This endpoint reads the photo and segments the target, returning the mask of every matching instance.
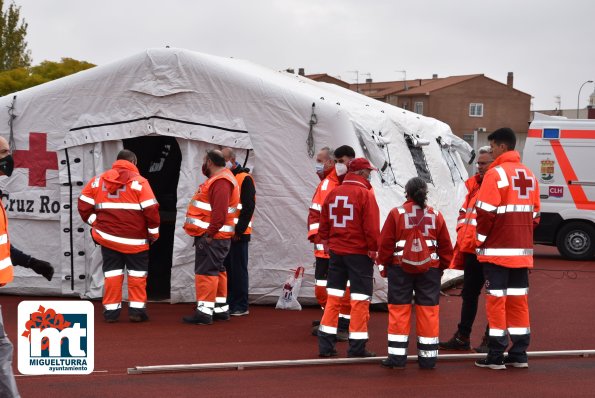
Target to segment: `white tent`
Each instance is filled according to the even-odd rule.
[[[162,158],[150,159],[149,172],[159,172],[173,145],[179,147],[180,158],[175,175],[179,172],[171,221],[173,236],[169,249],[173,247],[170,290],[172,302],[194,301],[193,265],[194,257],[192,241],[181,228],[188,201],[198,185],[204,180],[200,170],[205,149],[222,146],[236,147],[239,159],[253,169],[257,192],[253,237],[250,247],[250,297],[252,302],[261,303],[276,301],[290,269],[302,264],[306,266],[306,278],[302,291],[303,299],[313,298],[313,249],[306,239],[306,217],[312,195],[319,180],[315,174],[312,153],[324,146],[352,145],[359,156],[365,156],[383,171],[372,179],[383,220],[390,209],[404,202],[404,184],[412,176],[421,175],[430,182],[430,204],[444,213],[453,238],[457,212],[464,195],[465,170],[460,154],[467,160],[471,149],[465,142],[453,135],[446,124],[372,99],[334,85],[315,82],[303,77],[264,68],[246,61],[219,57],[178,49],[151,49],[128,58],[0,98],[2,135],[14,141],[16,169],[12,177],[0,179],[4,205],[7,210],[11,243],[23,251],[51,262],[57,270],[51,284],[28,269],[15,267],[15,282],[4,288],[5,292],[36,295],[77,295],[94,298],[102,295],[101,253],[90,238],[89,229],[81,220],[76,209],[78,194],[89,179],[109,168],[119,150],[134,140],[139,156],[157,150]],[[386,300],[386,286],[382,278],[376,278],[375,301]],[[155,142],[156,137],[170,137],[167,145]],[[171,175],[164,175],[161,180],[175,181]]]

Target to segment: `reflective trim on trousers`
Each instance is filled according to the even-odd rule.
[[[388,347],[388,354],[391,355],[403,356],[407,355],[407,348],[400,348],[392,347]]]
[[[490,289],[486,289],[486,293],[489,295],[497,297],[504,297],[507,295],[506,290],[499,289],[497,290]]]
[[[352,293],[350,294],[350,298],[351,300],[360,301],[369,301],[371,300],[371,296],[363,294],[357,293]]]
[[[326,287],[327,285],[327,280],[315,280],[315,286]]]
[[[425,337],[419,336],[418,335],[417,340],[420,344],[438,344],[439,342],[439,338],[437,337]]]
[[[150,200],[146,200],[140,203],[141,208],[145,209],[146,208],[159,203],[157,201],[156,199],[148,199]]]
[[[429,358],[434,358],[438,356],[438,350],[418,350],[418,357]]]
[[[406,335],[392,334],[388,334],[388,341],[391,342],[397,342],[404,343],[408,342],[410,336]]]
[[[339,297],[343,297],[345,291],[343,290],[331,288],[327,288],[327,294],[331,296]]]
[[[129,304],[129,308],[133,308],[142,309],[146,307],[146,303],[142,302],[130,301]]]
[[[95,205],[95,200],[92,198],[81,194],[79,198],[81,200],[91,205]]]
[[[217,306],[213,309],[214,313],[224,313],[228,311],[229,311],[229,305],[226,304],[226,305]]]
[[[519,296],[528,295],[529,289],[530,288],[507,288],[506,293],[506,295],[511,296]]]
[[[112,304],[104,304],[104,309],[108,311],[110,311],[117,310],[121,308],[121,303],[116,303]]]
[[[186,217],[185,222],[186,223],[194,225],[206,230],[209,226],[210,224],[206,222],[196,219],[190,217]],[[219,232],[230,232],[228,233],[234,232],[235,228],[234,226],[226,225],[223,226],[223,227],[219,229]]]
[[[310,209],[317,210],[315,211],[320,211],[322,210],[322,206],[320,204],[316,203],[312,203],[310,207]]]
[[[136,277],[140,278],[147,277],[148,272],[146,271],[128,270],[127,271],[128,275],[132,277]]]
[[[105,233],[96,229],[95,228],[96,233],[97,233],[103,238],[110,241],[127,245],[136,246],[144,245],[148,243],[149,242],[145,239],[141,239],[125,238],[119,237]]]
[[[155,227],[157,228],[148,228],[148,232],[149,234],[153,234],[154,235],[159,233],[159,227]]]
[[[123,275],[124,272],[123,269],[119,269],[115,270],[112,270],[104,272],[104,276],[105,278],[114,277],[118,276]]]
[[[215,303],[218,304],[222,304],[226,303],[227,299],[226,297],[216,297],[215,299]]]
[[[489,336],[494,337],[502,337],[506,335],[506,330],[498,329],[494,329],[490,328],[489,331]]]
[[[514,212],[533,212],[534,208],[532,205],[513,205],[509,204],[509,205],[502,206],[498,206],[497,209],[497,213],[500,214]]]
[[[496,212],[497,208],[497,207],[485,202],[481,201],[478,200],[476,203],[476,207],[480,209],[484,210],[488,212]]]
[[[350,332],[349,335],[349,339],[354,340],[367,340],[369,337],[367,332]]]
[[[512,335],[526,335],[530,334],[530,327],[509,327],[508,330],[509,334]]]
[[[309,225],[309,230],[314,230],[319,228],[319,223],[314,223]]]
[[[321,324],[319,326],[319,331],[329,334],[337,334],[337,328],[335,327],[326,326]]]
[[[109,202],[105,202],[103,203],[99,203],[95,204],[95,209],[114,209],[135,210],[142,210],[141,205],[138,203],[131,203]]]
[[[350,320],[351,318],[350,314],[345,314],[339,313],[339,318],[344,318],[342,319]]]
[[[10,256],[5,258],[1,260],[0,261],[0,270],[7,268],[12,265],[11,259]]]
[[[478,255],[489,256],[526,256],[533,255],[533,249],[508,248],[479,248],[475,250]],[[479,240],[479,233],[478,238]]]
[[[214,302],[198,301],[197,304],[197,310],[204,313],[208,315],[212,315],[215,304]]]

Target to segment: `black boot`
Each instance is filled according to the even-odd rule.
[[[330,334],[320,331],[318,331],[319,356],[324,358],[333,357],[337,356],[338,354],[335,348],[336,340],[336,334]]]
[[[197,310],[196,310],[194,314],[191,316],[187,316],[183,317],[183,321],[186,323],[201,325],[210,325],[213,323],[213,319],[212,315],[205,314],[204,312]]]
[[[450,350],[467,351],[471,349],[470,345],[470,341],[469,337],[466,337],[462,335],[457,331],[451,339],[445,342],[439,342],[439,349]]]
[[[348,358],[358,358],[375,357],[376,355],[375,353],[367,350],[365,346],[368,339],[349,339],[349,343]]]

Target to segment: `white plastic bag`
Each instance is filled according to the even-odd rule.
[[[304,272],[304,266],[298,266],[294,273],[288,277],[283,286],[282,294],[281,294],[276,305],[276,309],[293,310],[301,310],[302,308],[298,301],[299,293],[301,286],[303,278]]]

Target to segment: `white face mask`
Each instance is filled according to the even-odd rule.
[[[341,176],[347,173],[347,167],[345,164],[341,163],[336,163],[335,166],[336,174],[339,176]]]
[[[230,161],[226,161],[225,167],[228,169],[232,169],[233,167],[233,163]]]

